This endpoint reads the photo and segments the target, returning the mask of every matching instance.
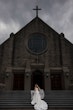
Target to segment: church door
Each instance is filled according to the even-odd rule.
[[[51,89],[54,90],[62,90],[62,74],[54,72],[55,73],[51,73]]]
[[[20,74],[15,73],[17,74],[14,74],[13,89],[14,90],[24,90],[24,74],[20,73]]]
[[[44,89],[44,76],[42,72],[38,70],[37,70],[32,73],[31,84],[31,89],[33,90],[34,89],[34,85],[37,84],[41,87],[40,88]]]

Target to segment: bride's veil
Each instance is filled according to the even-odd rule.
[[[43,98],[44,100],[45,94],[43,88],[42,90],[41,88],[39,92],[42,100]],[[34,91],[35,90],[31,90],[31,101],[33,99]]]
[[[44,99],[45,95],[44,90],[42,89],[40,89],[40,93],[39,91],[41,98],[42,99]]]

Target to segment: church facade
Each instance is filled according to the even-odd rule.
[[[59,34],[53,29],[44,22],[38,17],[36,17],[29,23],[19,31],[16,34],[12,33],[11,33],[9,38],[3,43],[0,46],[0,85],[3,90],[29,90],[34,89],[34,85],[37,83],[42,89],[47,90],[66,90],[73,89],[73,44],[68,41],[65,37],[63,33]]]

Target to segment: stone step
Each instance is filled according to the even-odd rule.
[[[33,106],[31,104],[31,96],[30,91],[7,91],[5,92],[0,92],[0,109],[11,108],[32,108]],[[73,91],[45,91],[45,99],[44,100],[48,103],[49,107],[56,107],[59,108],[57,107],[61,108],[59,107],[63,108],[61,107],[66,108],[73,108]]]

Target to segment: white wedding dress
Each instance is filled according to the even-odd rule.
[[[43,100],[41,98],[40,94],[38,90],[38,87],[34,92],[34,94],[32,98],[31,104],[34,105],[34,109],[37,110],[47,110],[48,108],[48,107],[47,103]]]

